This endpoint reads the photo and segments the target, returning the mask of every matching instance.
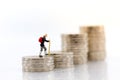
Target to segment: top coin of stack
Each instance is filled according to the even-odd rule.
[[[22,58],[23,71],[26,72],[39,72],[50,71],[54,69],[54,57],[50,56],[39,57],[37,56],[27,56]]]
[[[88,43],[87,34],[62,34],[61,38],[62,36],[62,50],[65,51],[71,51],[75,53],[73,54],[79,54],[79,51],[82,51],[83,51],[83,50],[87,52],[88,47],[87,49],[88,44],[87,41]],[[78,51],[77,53],[73,51]]]
[[[58,51],[53,51],[52,50],[51,55],[54,56],[54,60],[55,68],[66,68],[73,67],[74,66],[73,61],[73,53],[72,52],[68,52]]]
[[[88,46],[87,42],[88,44],[87,34],[62,34],[61,38],[62,36],[62,50],[65,51],[69,51],[74,53],[74,64],[82,64],[87,62],[87,54],[88,50]]]
[[[105,36],[104,27],[102,26],[82,26],[84,27],[80,27],[81,34],[82,33],[87,33],[88,34],[88,38],[89,50],[88,56],[89,60],[104,60],[106,55],[105,46]]]

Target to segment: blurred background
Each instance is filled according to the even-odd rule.
[[[107,60],[112,60],[114,56],[114,58],[120,58],[120,48],[119,50],[120,44],[120,36],[119,38],[120,30],[120,23],[119,25],[120,17],[120,8],[119,10],[120,4],[118,0],[0,0],[0,55],[0,71],[3,75],[2,77],[6,80],[12,78],[10,79],[16,80],[20,80],[20,77],[13,77],[16,76],[21,76],[21,74],[10,75],[11,71],[15,73],[17,73],[21,72],[21,59],[23,56],[32,55],[38,55],[39,53],[39,47],[38,38],[46,33],[48,34],[47,40],[48,39],[52,40],[51,41],[51,50],[61,50],[61,34],[66,33],[80,33],[80,26],[89,25],[104,25],[106,34],[106,44],[107,56]]]

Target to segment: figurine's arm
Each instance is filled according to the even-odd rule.
[[[47,40],[45,39],[46,42],[50,42],[50,40]]]

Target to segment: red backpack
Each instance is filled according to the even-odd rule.
[[[42,43],[42,39],[44,38],[40,37],[38,41],[41,43]]]

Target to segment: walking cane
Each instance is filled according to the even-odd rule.
[[[48,51],[48,55],[50,55],[50,40],[49,42]]]

